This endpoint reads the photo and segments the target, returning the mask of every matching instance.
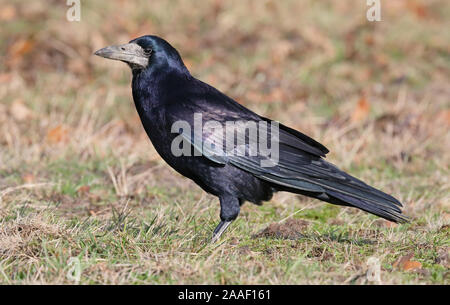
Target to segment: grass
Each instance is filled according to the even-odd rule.
[[[332,1],[244,1],[195,2],[196,9],[188,2],[140,1],[136,4],[120,1],[101,5],[82,3],[82,22],[69,23],[64,18],[67,7],[62,4],[50,7],[43,1],[28,3],[13,1],[1,9],[0,26],[8,30],[0,32],[0,227],[0,284],[63,283],[104,284],[372,284],[366,276],[371,256],[379,260],[381,267],[381,284],[449,284],[450,154],[449,92],[448,17],[450,7],[446,1],[406,1],[401,4],[382,3],[382,23],[370,23],[365,20],[365,7]],[[404,212],[413,220],[409,224],[395,225],[355,209],[343,208],[287,193],[280,193],[262,206],[245,204],[239,217],[217,245],[208,242],[218,219],[219,207],[218,200],[172,170],[161,160],[146,137],[132,102],[130,86],[130,73],[125,65],[94,58],[91,52],[105,45],[124,42],[143,33],[154,33],[166,38],[178,48],[193,74],[217,87],[258,113],[279,120],[316,138],[331,150],[328,159],[359,178],[394,195],[405,204]],[[408,269],[401,259],[421,265]],[[79,281],[72,279],[77,270],[80,274]]]

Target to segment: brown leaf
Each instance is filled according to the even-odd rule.
[[[354,122],[360,122],[366,120],[370,112],[370,105],[368,101],[365,96],[362,96],[359,100],[351,116],[351,121]]]
[[[68,128],[67,128],[60,125],[56,127],[51,129],[47,132],[47,138],[48,142],[52,143],[67,142],[68,140],[68,135],[69,131]]]
[[[414,261],[407,261],[403,264],[402,269],[405,271],[412,270],[421,269],[422,265],[420,262]]]
[[[427,7],[422,3],[420,3],[416,1],[408,1],[407,4],[407,8],[414,14],[419,18],[422,19],[426,18],[429,14]]]
[[[410,260],[413,258],[414,254],[415,253],[411,252],[406,255],[399,258],[393,265],[394,268],[397,268],[406,271],[421,269],[422,265],[420,262]]]
[[[9,56],[13,62],[14,61],[20,60],[24,57],[23,56],[32,51],[33,48],[35,44],[32,40],[22,38],[14,42],[9,48],[8,52]]]
[[[401,267],[401,265],[405,262],[410,260],[414,255],[414,254],[415,253],[411,252],[406,255],[399,258],[398,258],[396,262],[394,262],[393,266],[394,268]]]
[[[27,174],[26,174],[22,176],[22,180],[26,183],[33,183],[36,179],[36,178],[33,174],[29,173]]]
[[[89,193],[90,189],[90,186],[86,185],[82,185],[84,186],[80,186],[77,190],[77,193],[80,194],[85,194]]]
[[[364,40],[367,45],[369,46],[373,46],[375,43],[375,39],[373,35],[371,34],[367,35],[366,35]]]

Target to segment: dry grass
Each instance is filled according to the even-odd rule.
[[[383,21],[375,24],[366,21],[364,0],[360,5],[334,1],[214,1],[209,3],[194,1],[137,1],[111,1],[102,5],[82,2],[82,22],[67,23],[65,2],[56,2],[50,7],[47,1],[1,3],[0,28],[0,283],[70,283],[68,260],[76,256],[81,262],[81,283],[196,283],[282,284],[366,283],[367,261],[371,256],[381,260],[381,283],[449,283],[450,147],[450,92],[448,15],[450,7],[446,1],[423,1],[382,2]],[[177,47],[194,75],[220,89],[255,111],[303,131],[324,143],[331,151],[328,158],[344,169],[373,185],[393,194],[405,203],[405,213],[413,218],[411,224],[395,226],[359,211],[337,207],[286,193],[277,194],[273,200],[261,207],[245,205],[239,218],[221,242],[212,246],[207,242],[218,218],[218,201],[165,166],[145,136],[131,100],[130,73],[125,65],[94,58],[91,52],[105,45],[124,42],[146,33],[159,34]],[[412,254],[411,260],[420,262],[422,268],[406,271],[398,261]]]

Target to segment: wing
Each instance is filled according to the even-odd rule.
[[[167,122],[172,122],[176,120],[186,120],[193,125],[193,113],[202,114],[203,123],[210,120],[223,123],[231,121],[252,121],[259,122],[264,121],[270,124],[275,121],[269,119],[258,115],[209,85],[200,81],[195,78],[195,85],[189,87],[189,91],[179,97],[174,99],[175,101],[168,107],[167,114],[169,117]],[[298,131],[277,122],[279,129],[279,140],[280,146],[286,146],[317,156],[325,157],[329,150],[317,141]]]

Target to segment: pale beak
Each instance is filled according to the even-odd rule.
[[[108,59],[117,60],[123,61],[133,65],[136,65],[142,68],[147,67],[148,63],[148,56],[145,56],[143,49],[139,45],[135,43],[129,43],[121,45],[113,46],[109,46],[96,51],[94,54],[98,56],[103,57]]]

